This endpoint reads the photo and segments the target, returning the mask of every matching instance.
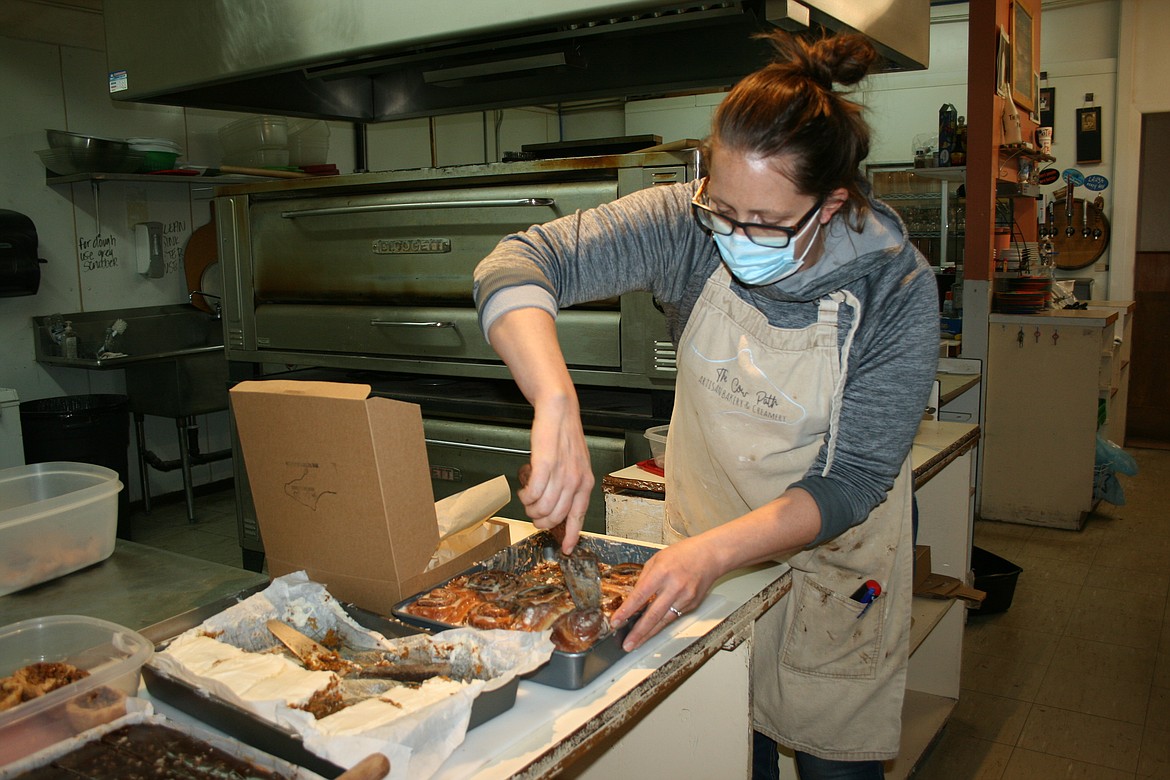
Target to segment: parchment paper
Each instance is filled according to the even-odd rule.
[[[269,587],[175,638],[167,648],[155,654],[150,664],[163,673],[220,698],[298,734],[309,751],[346,769],[373,752],[383,752],[391,762],[391,779],[428,778],[464,739],[474,699],[481,692],[499,687],[547,662],[553,650],[549,632],[539,633],[461,629],[391,640],[354,622],[320,584],[310,581],[303,570],[275,579]],[[178,655],[184,641],[213,635],[216,641],[253,653],[267,653],[278,643],[265,626],[268,619],[279,618],[319,640],[331,629],[343,637],[345,646],[379,650],[404,656],[449,659],[454,667],[479,668],[486,679],[462,683],[439,680],[428,681],[417,694],[388,692],[381,697],[395,702],[370,699],[319,720],[302,710],[292,708],[282,697],[246,698],[239,693],[241,686],[193,673]]]

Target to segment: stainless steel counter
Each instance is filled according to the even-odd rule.
[[[0,598],[0,626],[26,619],[57,614],[75,614],[108,620],[135,630],[139,630],[191,609],[228,596],[268,580],[266,575],[198,559],[119,539],[111,557],[102,562],[65,576]]]

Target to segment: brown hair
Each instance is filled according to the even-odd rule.
[[[862,116],[862,106],[833,90],[833,84],[854,85],[866,76],[879,55],[866,38],[858,34],[842,34],[810,41],[780,30],[758,36],[769,41],[775,50],[774,61],[738,82],[718,107],[713,118],[711,134],[704,145],[705,157],[716,146],[769,158],[788,154],[794,163],[788,172],[800,192],[822,198],[837,188],[845,188],[850,196],[844,208],[859,216],[867,203],[858,186],[860,165],[870,151],[870,128]]]

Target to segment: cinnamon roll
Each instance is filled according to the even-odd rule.
[[[632,587],[618,585],[603,578],[601,584],[601,594],[600,607],[607,621],[611,618],[613,614],[621,605],[626,597],[632,589]]]
[[[460,587],[479,594],[485,599],[490,601],[509,598],[522,587],[519,578],[511,572],[500,570],[484,570],[467,575],[463,580]]]
[[[643,563],[625,562],[610,566],[607,570],[602,573],[602,578],[603,582],[609,582],[613,584],[630,588],[635,584],[643,569]]]
[[[521,630],[534,631],[542,631],[550,628],[556,619],[573,608],[573,604],[567,591],[563,588],[551,585],[543,585],[527,589],[517,594],[516,600],[520,606],[516,627]]]
[[[563,585],[564,580],[563,573],[557,561],[544,561],[537,564],[522,575],[522,580],[531,586],[544,585]]]
[[[87,671],[64,662],[37,662],[16,670],[12,678],[23,687],[23,698],[28,701],[89,676]]]
[[[66,704],[65,713],[70,725],[79,732],[110,722],[126,714],[126,696],[118,690],[103,685],[71,700]]]
[[[440,587],[430,591],[403,608],[405,612],[423,618],[452,625],[462,624],[471,608],[480,601],[472,593],[456,588]]]
[[[563,652],[574,653],[586,651],[602,637],[608,633],[609,627],[608,621],[600,610],[573,610],[558,617],[552,625],[552,640],[556,649]]]
[[[10,709],[22,703],[23,699],[23,685],[12,677],[0,679],[0,711]]]
[[[477,604],[469,611],[466,620],[467,625],[474,628],[487,630],[496,629],[514,629],[521,608],[515,601],[502,600],[487,601]]]

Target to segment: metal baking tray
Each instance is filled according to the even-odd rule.
[[[572,690],[584,687],[625,654],[622,644],[630,626],[636,621],[636,616],[624,626],[585,651],[573,653],[554,650],[549,662],[527,675],[526,679],[553,687]],[[543,562],[556,559],[559,545],[548,532],[539,532],[500,551],[489,558],[466,569],[455,577],[493,568],[522,574]],[[659,548],[626,541],[622,541],[582,534],[579,544],[596,555],[604,563],[645,563]],[[455,626],[405,613],[404,609],[433,588],[429,588],[398,603],[390,612],[401,621],[433,631],[447,630]],[[441,587],[452,581],[453,577],[434,587]]]
[[[229,702],[209,696],[206,692],[159,672],[148,664],[142,668],[143,679],[151,696],[257,749],[331,779],[341,774],[345,769],[307,750],[296,733],[261,719],[252,713]],[[267,587],[269,583],[262,583],[237,594],[147,628],[142,633],[155,643],[157,651],[164,650],[167,644],[180,634],[199,625],[208,618]],[[483,692],[473,702],[468,728],[472,729],[511,709],[515,703],[520,677],[495,690]],[[361,626],[376,631],[389,638],[402,638],[427,632],[394,619],[378,615],[349,603],[339,602],[347,614]]]

